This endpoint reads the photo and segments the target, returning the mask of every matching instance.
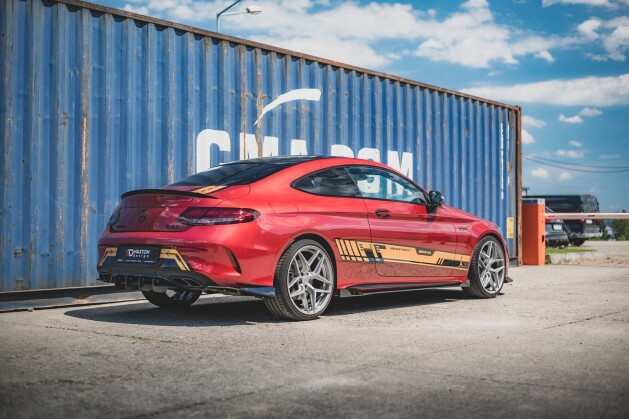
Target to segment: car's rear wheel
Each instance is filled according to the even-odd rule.
[[[585,239],[573,239],[569,242],[573,245],[578,247],[584,244],[585,243]]]
[[[201,295],[201,291],[185,290],[180,290],[176,291],[172,290],[165,291],[167,292],[143,291],[141,292],[149,302],[157,306],[164,308],[182,308],[187,307],[194,303]]]
[[[469,283],[469,287],[463,288],[464,293],[469,296],[477,298],[493,298],[499,293],[504,283],[506,261],[504,251],[501,244],[495,237],[487,236],[480,240],[477,245],[471,260],[470,269],[468,275]]]
[[[265,304],[274,316],[297,320],[310,320],[315,319],[325,311],[330,304],[335,288],[335,271],[330,255],[319,243],[313,240],[304,239],[293,243],[282,256],[275,271],[275,278],[276,296],[272,298],[265,298]]]

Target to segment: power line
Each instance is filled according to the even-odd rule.
[[[557,162],[550,160],[527,155],[522,155],[525,159],[544,165],[561,169],[587,173],[611,174],[616,173],[629,172],[629,167],[610,167],[604,168],[601,166],[579,165],[566,162]]]
[[[597,187],[595,191],[588,191],[588,193],[596,194],[599,193],[606,193],[625,192],[629,192],[629,187],[625,188],[619,189],[598,189]],[[543,181],[532,179],[528,178],[522,181],[527,184],[532,183],[548,186],[551,185],[548,181]],[[562,190],[568,189],[566,190],[578,191],[583,193],[584,187],[571,186],[562,184],[560,186]],[[559,186],[556,184],[552,184],[552,186]]]
[[[557,164],[562,164],[566,165],[583,167],[590,168],[599,169],[597,168],[604,169],[623,169],[621,170],[629,169],[629,166],[604,166],[596,165],[582,164],[557,160],[552,159],[544,157],[531,155],[523,153],[523,157],[530,159],[535,159]]]

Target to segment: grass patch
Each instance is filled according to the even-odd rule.
[[[595,250],[596,249],[585,247],[567,247],[562,249],[558,248],[548,248],[547,246],[546,250],[546,254],[559,254],[580,253],[591,252]]]

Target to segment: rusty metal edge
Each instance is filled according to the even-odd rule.
[[[312,61],[360,73],[428,89],[439,92],[481,102],[516,111],[521,111],[521,106],[511,105],[441,87],[436,86],[389,74],[363,68],[323,58],[281,48],[245,39],[218,33],[166,20],[138,14],[131,12],[78,0],[51,0],[52,3],[59,3],[74,7],[87,9],[96,12],[105,13],[120,17],[157,25],[164,27],[236,43],[250,47]]]
[[[0,313],[5,312],[48,309],[63,307],[68,307],[90,305],[136,301],[145,299],[139,291],[126,291],[118,290],[113,287],[92,286],[94,287],[83,287],[29,291],[7,292],[3,293],[0,297]]]
[[[521,118],[522,114],[522,108],[518,106],[517,112],[516,143],[516,162],[517,166],[516,170],[517,182],[516,188],[517,210],[517,229],[518,233],[517,242],[517,255],[518,265],[522,265],[522,190],[522,122]]]
[[[0,302],[5,300],[7,296],[23,295],[32,294],[40,294],[47,293],[53,291],[63,292],[86,291],[109,292],[117,292],[115,286],[112,284],[105,285],[96,285],[90,286],[72,287],[50,288],[43,289],[25,290],[0,291]]]

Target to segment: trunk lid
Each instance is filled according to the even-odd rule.
[[[222,199],[189,191],[160,189],[140,190],[128,192],[123,194],[118,216],[113,215],[110,226],[111,232],[175,232],[187,230],[192,226],[180,223],[178,218],[185,210],[191,207],[213,207],[220,203]]]

